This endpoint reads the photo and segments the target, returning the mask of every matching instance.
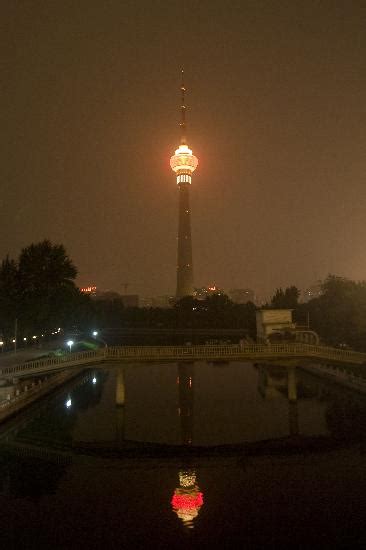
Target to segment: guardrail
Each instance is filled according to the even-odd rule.
[[[366,393],[366,380],[361,373],[357,374],[349,371],[343,367],[336,367],[329,365],[325,365],[319,364],[313,365],[302,365],[301,368],[303,370],[327,379],[362,393]]]
[[[36,360],[27,362],[17,365],[0,368],[0,378],[14,378],[26,375],[40,374],[64,369],[76,366],[92,364],[102,361],[104,358],[104,349],[100,349],[95,351],[89,351],[76,353],[72,353],[62,356]]]
[[[191,346],[143,346],[139,347],[127,346],[110,347],[106,349],[106,353],[105,358],[109,360],[144,360],[148,361],[165,360],[188,360],[186,359],[198,360],[202,359],[209,360],[262,359],[274,359],[284,357],[318,357],[324,359],[359,364],[366,363],[366,354],[347,350],[342,350],[329,347],[297,343],[291,344],[279,344],[265,345],[261,344],[237,345],[213,345]]]
[[[322,346],[297,343],[290,344],[279,344],[265,345],[261,344],[235,345],[170,346],[123,346],[103,348],[97,350],[78,353],[73,353],[58,357],[34,361],[0,369],[0,378],[14,378],[22,376],[45,373],[78,366],[95,364],[107,361],[141,362],[158,361],[197,361],[201,360],[214,361],[248,360],[252,361],[273,360],[284,358],[314,358],[351,364],[366,364],[366,354],[352,351]]]

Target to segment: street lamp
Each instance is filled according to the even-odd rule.
[[[73,340],[69,340],[68,339],[67,344],[69,346],[69,350],[71,354],[71,350],[73,343],[74,345],[74,341]]]
[[[92,336],[97,340],[98,340],[104,344],[105,348],[109,347],[108,346],[105,340],[99,336],[98,337],[99,333],[97,330],[95,330],[92,332]]]
[[[4,347],[4,341],[0,341],[0,346],[3,353]]]

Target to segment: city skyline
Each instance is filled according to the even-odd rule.
[[[130,292],[145,295],[174,294],[176,246],[176,194],[168,161],[175,138],[176,89],[179,69],[184,66],[189,83],[191,116],[190,135],[200,162],[199,184],[192,188],[192,235],[195,252],[195,285],[199,287],[213,281],[221,288],[253,288],[260,295],[270,296],[276,288],[293,284],[303,289],[332,273],[357,280],[366,278],[366,262],[362,253],[366,224],[363,209],[366,129],[363,99],[366,92],[364,6],[360,4],[327,6],[305,2],[277,2],[264,5],[233,3],[230,11],[220,2],[184,3],[172,2],[162,11],[149,2],[134,4],[112,2],[102,9],[100,2],[81,2],[74,6],[66,4],[4,5],[1,55],[4,59],[2,177],[0,212],[3,230],[0,245],[0,257],[17,256],[21,247],[46,239],[63,244],[79,271],[77,285],[122,290],[127,281]]]

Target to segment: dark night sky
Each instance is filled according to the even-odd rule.
[[[223,288],[251,287],[261,294],[271,293],[276,287],[295,284],[302,288],[331,273],[358,279],[366,278],[365,232],[366,114],[366,1],[211,1],[33,0],[5,0],[2,4],[0,37],[2,86],[0,219],[1,223],[0,257],[19,254],[21,247],[44,238],[63,243],[79,270],[78,283],[123,291],[122,282],[130,282],[128,291],[147,296],[175,292],[177,212],[177,188],[168,162],[178,143],[179,70],[184,63],[188,90],[189,118],[188,141],[200,161],[191,190],[195,282],[197,286],[214,282]]]

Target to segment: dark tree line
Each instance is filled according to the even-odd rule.
[[[298,301],[299,299],[300,293],[296,286],[287,287],[284,291],[282,288],[277,289],[271,300],[271,307],[281,309],[296,309],[298,305]]]
[[[235,304],[226,295],[214,295],[200,301],[188,296],[179,301],[171,309],[159,308],[125,308],[121,299],[107,300],[93,300],[81,293],[75,284],[77,270],[63,246],[46,240],[23,249],[17,259],[5,258],[0,265],[0,336],[10,339],[14,336],[16,323],[19,337],[48,332],[60,327],[66,330],[76,327],[81,331],[90,332],[92,328],[182,328],[246,328],[253,338],[255,334],[255,307],[253,303]]]
[[[298,303],[299,292],[297,288],[293,286],[285,289],[278,289],[272,299],[269,307],[293,309],[293,318],[298,324],[305,325],[309,322],[310,328],[318,333],[324,343],[334,346],[350,347],[356,350],[366,351],[366,281],[357,282],[341,277],[330,275],[320,284],[320,295],[305,303]]]
[[[246,328],[251,336],[255,337],[255,305],[250,302],[246,304],[235,304],[225,295],[212,295],[203,300],[197,300],[192,297],[181,298],[172,308],[124,308],[122,300],[118,299],[111,301],[95,301],[94,306],[94,314],[100,327],[119,328],[127,327],[134,328]]]
[[[9,338],[14,337],[15,323],[18,328],[18,336],[27,336],[53,330],[57,327],[68,329],[75,327],[82,331],[89,331],[93,328],[213,328],[246,329],[251,336],[255,338],[255,305],[250,302],[246,304],[236,304],[225,295],[212,295],[202,301],[189,297],[181,299],[171,309],[155,308],[125,308],[121,299],[94,301],[81,293],[74,282],[78,271],[62,246],[45,240],[23,249],[17,259],[6,257],[0,265],[0,332],[2,337]],[[268,307],[293,309],[294,320],[299,324],[306,324],[310,319],[310,328],[316,331],[325,343],[332,345],[340,345],[366,351],[366,282],[357,282],[331,275],[322,283],[320,295],[306,303],[299,303],[299,290],[294,286],[277,289]]]
[[[7,256],[2,262],[0,268],[0,329],[4,337],[13,337],[17,325],[19,335],[30,335],[81,322],[84,316],[88,316],[89,301],[77,288],[74,281],[78,272],[62,245],[51,244],[47,239],[39,243],[30,245],[22,250],[17,260],[12,259]]]
[[[321,295],[305,304],[300,304],[296,311],[297,318],[303,318],[308,315],[311,328],[315,330],[327,344],[345,346],[362,351],[366,351],[366,281],[358,282],[344,278],[331,275],[321,284]]]

